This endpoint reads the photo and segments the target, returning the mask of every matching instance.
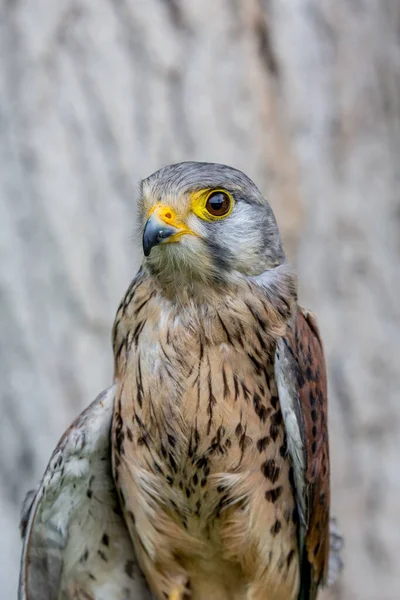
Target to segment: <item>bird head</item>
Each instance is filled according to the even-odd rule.
[[[162,168],[142,181],[140,201],[141,224],[143,235],[143,248],[146,268],[164,282],[184,284],[196,281],[208,284],[230,282],[238,276],[256,276],[283,263],[285,257],[278,228],[272,209],[253,182],[244,173],[225,165],[210,163],[184,162]]]

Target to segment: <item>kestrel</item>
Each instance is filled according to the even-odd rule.
[[[144,262],[118,309],[113,330],[115,385],[95,401],[60,440],[25,522],[26,529],[19,598],[33,600],[44,598],[115,599],[268,600],[315,599],[320,585],[327,581],[330,540],[330,504],[326,374],[321,340],[315,316],[298,306],[296,279],[287,262],[272,209],[253,182],[240,171],[220,164],[187,162],[162,168],[141,183],[139,220],[143,237]],[[340,538],[333,529],[330,573],[339,567]]]

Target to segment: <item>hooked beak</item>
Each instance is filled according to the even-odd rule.
[[[179,222],[175,213],[170,207],[159,203],[150,210],[148,215],[148,219],[143,232],[143,250],[146,257],[149,255],[153,247],[162,243],[170,243],[177,242],[182,235],[187,234],[196,235],[182,223]]]

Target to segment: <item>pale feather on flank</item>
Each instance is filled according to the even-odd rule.
[[[52,600],[78,598],[96,600],[150,600],[152,597],[138,569],[131,541],[120,513],[110,469],[110,441],[109,437],[115,392],[115,386],[99,396],[71,427],[62,438],[51,459],[43,479],[33,499],[31,495],[25,507],[23,518],[24,549],[22,558],[18,600]]]

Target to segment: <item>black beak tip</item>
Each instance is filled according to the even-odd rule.
[[[163,241],[173,235],[177,231],[174,227],[166,225],[160,225],[153,222],[149,220],[146,225],[143,234],[143,241],[142,239],[143,250],[145,257],[148,257],[153,247],[159,245]]]

